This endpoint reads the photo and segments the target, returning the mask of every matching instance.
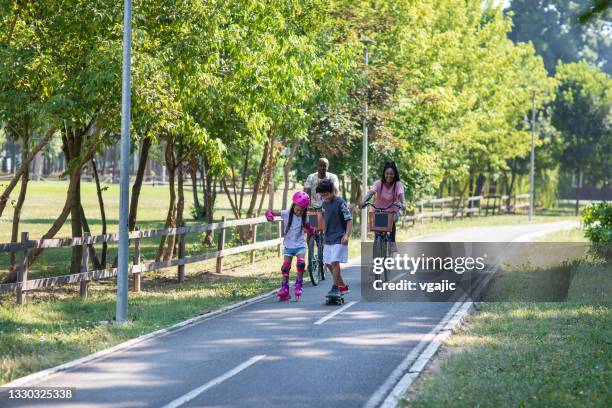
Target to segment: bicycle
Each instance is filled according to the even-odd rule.
[[[401,210],[401,205],[394,203],[384,208],[378,207],[373,204],[368,202],[361,206],[362,209],[370,205],[375,210],[369,218],[369,230],[375,233],[375,236],[373,248],[373,258],[383,258],[385,259],[389,257],[389,251],[390,233],[393,227],[393,219],[394,213],[386,211],[391,208],[396,207]],[[388,271],[382,262],[383,271],[380,275],[384,282],[388,282]],[[376,275],[373,276],[376,280]]]
[[[325,272],[323,260],[323,249],[324,243],[323,232],[325,228],[324,221],[322,215],[322,207],[317,205],[312,205],[307,208],[308,223],[316,230],[316,235],[308,237],[308,272],[313,286],[317,286],[320,280],[325,280]]]

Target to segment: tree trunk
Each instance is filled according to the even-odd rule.
[[[89,254],[94,266],[97,270],[106,268],[105,267],[97,256],[94,245],[89,243],[88,248]],[[93,235],[90,228],[85,214],[81,204],[80,210],[83,228],[83,232]]]
[[[11,242],[15,243],[18,242],[20,217],[23,205],[25,200],[29,178],[29,170],[26,166],[25,172],[24,170],[21,177],[21,183],[19,195],[15,206],[13,214],[12,227]],[[15,253],[11,252],[10,257],[9,275],[5,278],[5,282],[15,282],[17,279],[18,269],[16,266],[16,258]],[[28,153],[29,133],[27,129],[24,129],[22,155],[22,162],[26,161]]]
[[[223,177],[221,179],[221,183],[230,203],[230,206],[234,215],[237,219],[240,218],[240,214],[239,214],[237,206],[227,185],[226,179],[227,178]]]
[[[262,156],[262,159],[259,166],[255,181],[253,186],[253,190],[251,196],[251,200],[247,214],[247,218],[253,217],[255,209],[257,198],[257,194],[258,194],[266,163],[266,158],[268,155],[269,146],[269,142],[266,142]]]
[[[34,148],[22,161],[20,169],[16,173],[7,186],[0,197],[0,215],[1,217],[8,201],[10,195],[17,184],[23,173],[28,170],[29,163],[33,160],[36,154],[49,143],[55,131],[55,128],[51,128],[46,134],[44,138],[40,140],[38,144]],[[10,164],[15,168],[14,162]]]
[[[89,161],[95,152],[97,137],[90,142],[90,144],[86,151],[81,154],[81,151],[75,152],[81,157],[79,162],[75,164],[70,174],[69,183],[65,204],[61,212],[47,232],[41,238],[41,240],[49,239],[53,238],[62,227],[66,221],[68,216],[75,205],[74,201],[77,197],[80,184],[81,167],[88,161]],[[33,251],[29,261],[30,266],[45,249],[40,248]],[[65,159],[70,160],[70,156],[69,156]],[[80,206],[80,202],[76,203]]]
[[[291,145],[289,153],[283,168],[284,181],[283,194],[282,208],[286,210],[288,203],[288,196],[290,180],[289,178],[293,160],[297,150],[298,144],[297,140]]]
[[[142,144],[138,168],[131,195],[129,216],[128,225],[129,231],[134,231],[136,224],[138,207],[139,199],[144,178],[145,171],[152,140],[150,137],[144,137]]]
[[[167,143],[165,158],[169,181],[170,201],[165,224],[165,228],[174,228],[176,224],[176,202],[175,179],[176,170],[173,148],[173,140],[169,139]],[[162,259],[167,260],[171,257],[174,244],[174,236],[168,236],[168,250],[164,251],[164,247],[166,242],[166,237],[162,235],[160,242],[156,259],[158,261]]]
[[[192,186],[194,209],[196,215],[196,219],[199,220],[202,214],[199,199],[198,193],[197,172],[197,161],[195,156],[191,156],[189,164],[189,169]]]
[[[516,173],[515,168],[516,167],[512,166],[511,171],[511,177],[509,187],[507,193],[508,198],[506,204],[506,208],[507,212],[511,212],[511,198],[514,191],[514,186],[516,179]]]
[[[116,183],[119,179],[118,164],[118,159],[117,144],[113,144],[112,153],[112,183]]]
[[[184,206],[185,202],[184,193],[184,163],[180,161],[177,167],[177,206],[175,228],[181,227],[185,225],[184,220]],[[178,243],[179,241],[178,236],[174,235],[174,242],[172,242],[172,248],[170,248],[170,242],[167,249],[170,254],[167,259],[171,259],[174,252],[178,252]]]
[[[92,171],[94,179],[96,185],[96,189],[100,211],[101,220],[102,226],[102,234],[105,235],[107,234],[107,222],[105,212],[105,207],[98,173],[95,160],[92,158],[91,162],[92,166]],[[101,269],[104,269],[106,266],[106,262],[108,246],[107,242],[102,243],[102,251],[100,263]]]
[[[80,179],[82,166],[79,166],[72,171],[78,174],[78,178],[75,179],[76,187],[69,193],[73,196],[70,199],[72,205],[70,210],[71,222],[71,238],[82,237],[83,227],[81,209]],[[73,158],[79,156],[83,141],[83,134],[75,134],[74,131],[72,136],[68,136],[64,138],[64,146],[65,152],[68,152],[67,157]],[[71,273],[79,273],[81,269],[82,259],[82,246],[78,245],[72,247],[71,268]]]
[[[214,207],[213,190],[214,186],[213,179],[213,175],[209,163],[207,155],[204,153],[202,157],[202,165],[204,174],[202,178],[204,183],[204,201],[206,221],[210,225],[213,221],[213,211]],[[213,244],[213,237],[211,231],[207,231],[204,238],[203,243],[205,246],[209,246]]]
[[[266,192],[269,188],[271,181],[273,173],[274,165],[274,136],[275,135],[271,134],[269,140],[269,146],[268,151],[266,179],[264,185],[260,199],[257,215],[260,215],[262,212],[264,199],[266,194]],[[262,159],[266,160],[265,157]]]
[[[576,216],[580,215],[579,214],[580,200],[581,180],[582,172],[580,167],[577,167],[577,173],[576,192],[575,213]]]
[[[483,191],[485,186],[486,178],[481,172],[477,178],[476,180],[476,184],[473,196],[478,196],[483,195]],[[474,202],[474,206],[480,207],[481,202],[480,201],[472,201],[473,204]]]
[[[176,226],[179,227],[184,226],[184,207],[185,203],[184,192],[184,163],[180,162],[177,167],[177,174],[178,178],[177,189],[178,198],[177,203],[177,217]]]
[[[247,143],[247,149],[243,165],[241,177],[240,197],[239,202],[238,209],[239,219],[242,214],[245,185],[246,185],[246,177],[248,166],[249,158],[250,160],[251,145]]]
[[[351,176],[350,202],[350,203],[356,205],[360,203],[362,194],[361,191],[361,183],[359,179]]]

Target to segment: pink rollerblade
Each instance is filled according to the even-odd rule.
[[[295,301],[299,301],[300,298],[302,293],[302,289],[303,279],[299,278],[297,278],[295,282],[294,289]]]
[[[279,297],[279,301],[286,301],[291,299],[290,291],[289,288],[288,281],[284,280],[283,280],[281,284],[281,287],[278,292],[277,295]]]

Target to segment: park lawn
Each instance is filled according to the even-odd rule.
[[[585,262],[575,274],[565,303],[501,302],[480,304],[475,315],[469,317],[465,325],[447,340],[424,374],[416,382],[400,405],[414,407],[436,407],[441,406],[462,407],[485,406],[505,407],[532,406],[609,406],[612,390],[612,326],[610,265],[599,262]]]
[[[588,242],[588,239],[585,237],[583,228],[572,228],[574,229],[556,231],[545,235],[538,238],[537,241],[544,242]]]

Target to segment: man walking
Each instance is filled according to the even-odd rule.
[[[311,201],[314,205],[321,206],[323,201],[319,193],[316,192],[316,188],[323,180],[328,179],[333,183],[335,190],[335,194],[338,194],[339,190],[339,181],[337,175],[328,171],[329,165],[328,159],[323,157],[318,160],[317,172],[313,173],[308,176],[304,185],[304,191],[311,197]]]

